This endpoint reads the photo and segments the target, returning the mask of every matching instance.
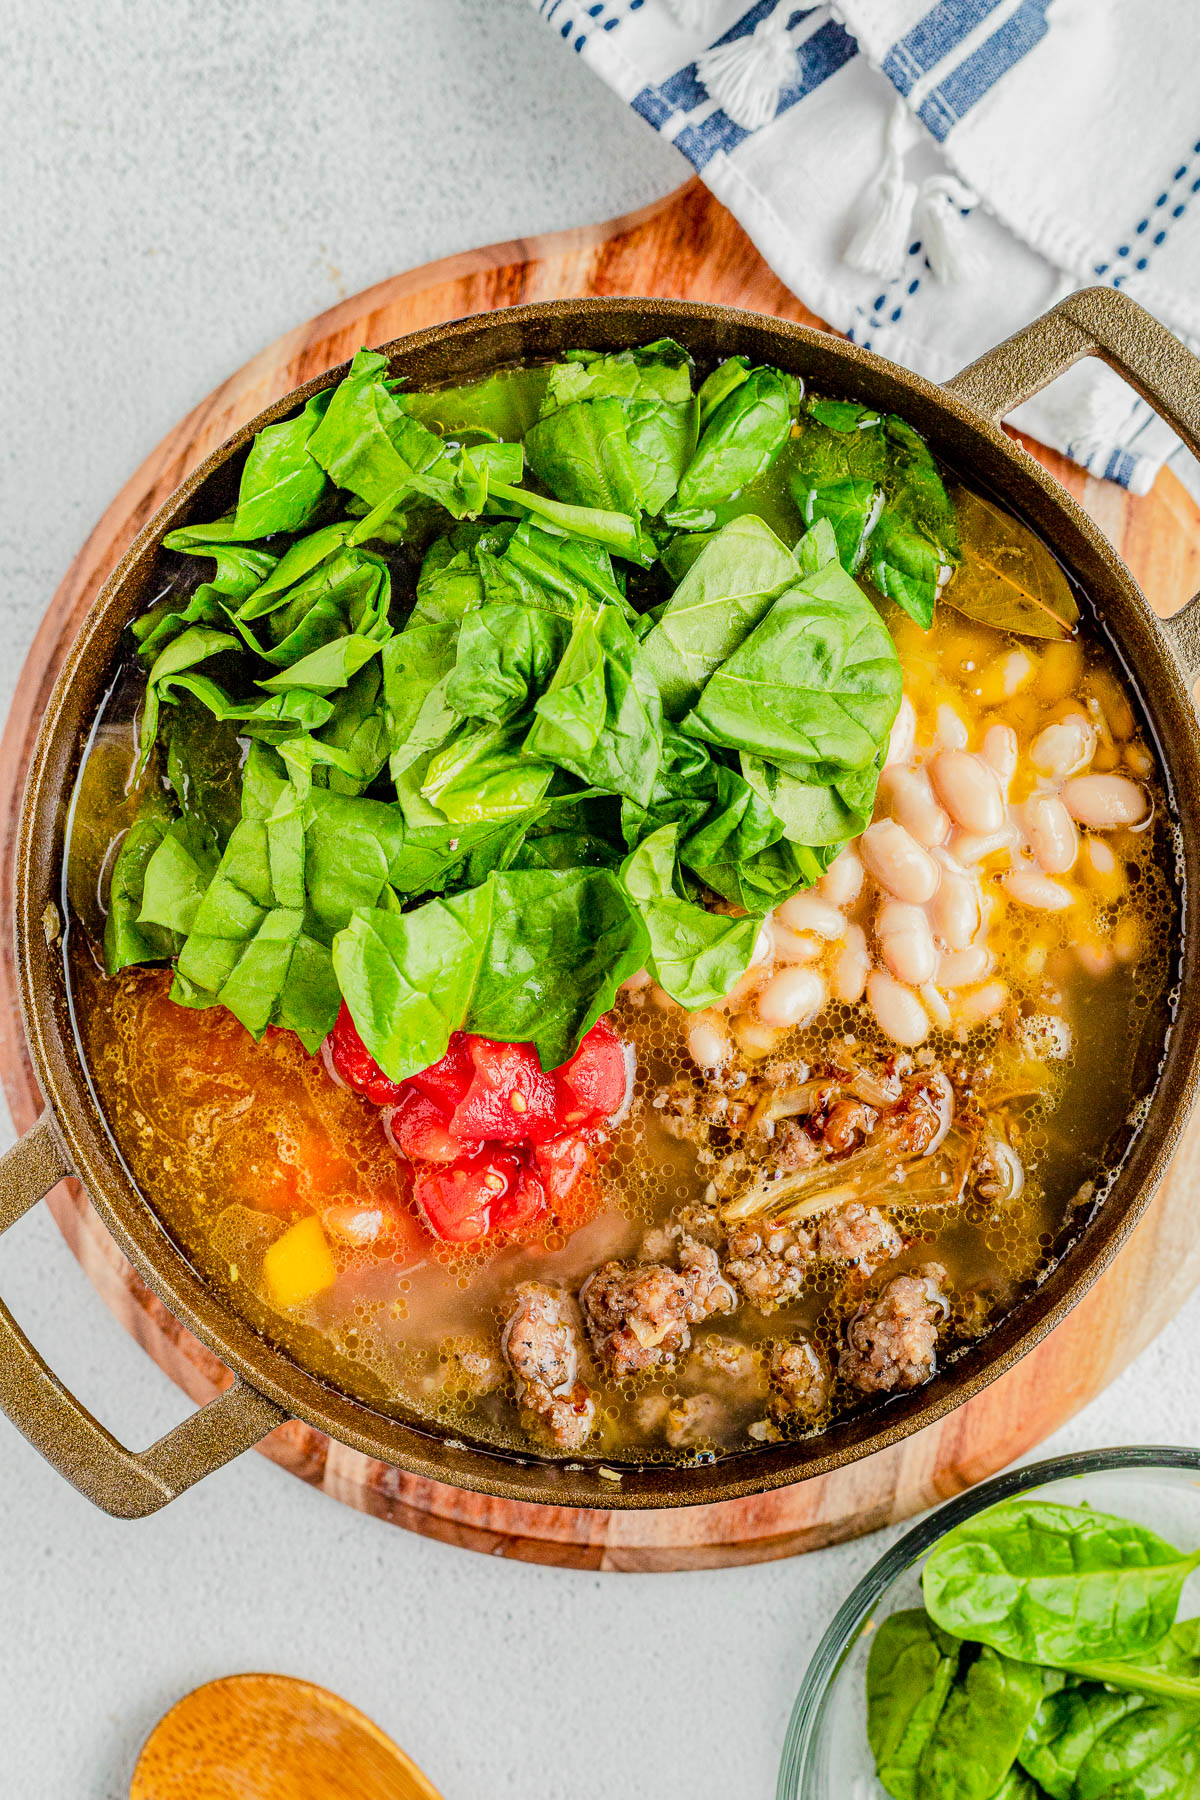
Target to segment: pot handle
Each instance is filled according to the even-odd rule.
[[[950,391],[997,423],[1085,356],[1098,356],[1123,377],[1176,431],[1192,452],[1200,458],[1200,359],[1132,298],[1114,287],[1096,286],[1076,292],[968,366],[945,384]],[[1200,675],[1200,593],[1161,624],[1190,686]]]
[[[111,1515],[123,1518],[144,1517],[158,1510],[196,1482],[257,1443],[289,1415],[235,1374],[231,1386],[140,1454],[120,1444],[61,1383],[40,1356],[5,1305],[0,1300],[0,1407],[29,1441],[79,1492]],[[46,1112],[0,1160],[0,1235],[13,1225],[72,1170]]]

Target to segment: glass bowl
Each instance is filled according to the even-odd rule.
[[[791,1716],[777,1789],[777,1800],[886,1800],[885,1791],[876,1779],[866,1733],[865,1670],[872,1632],[893,1611],[921,1604],[920,1569],[926,1555],[943,1534],[1001,1499],[1036,1490],[1065,1503],[1084,1504],[1135,1520],[1189,1551],[1200,1543],[1200,1450],[1157,1446],[1142,1446],[1072,1454],[1023,1467],[999,1475],[931,1513],[880,1559],[842,1605],[813,1656]]]

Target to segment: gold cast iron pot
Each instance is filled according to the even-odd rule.
[[[17,856],[15,926],[24,1026],[47,1111],[0,1164],[0,1231],[6,1229],[68,1172],[80,1176],[119,1247],[169,1309],[233,1371],[233,1385],[142,1454],[127,1451],[63,1388],[0,1304],[0,1406],[50,1462],[96,1504],[119,1516],[145,1516],[294,1416],[368,1455],[432,1479],[527,1502],[609,1509],[714,1503],[819,1475],[886,1446],[939,1418],[1007,1370],[1066,1314],[1115,1255],[1155,1192],[1195,1095],[1200,1034],[1200,936],[1191,927],[1191,895],[1200,885],[1200,734],[1191,691],[1200,667],[1200,595],[1166,624],[1157,620],[1113,548],[1059,485],[999,428],[1002,417],[1083,356],[1099,355],[1126,377],[1200,454],[1200,362],[1124,294],[1099,288],[1076,294],[940,388],[832,336],[760,316],[674,300],[601,299],[528,306],[436,327],[386,347],[393,373],[421,386],[476,377],[503,363],[554,356],[574,346],[613,350],[670,334],[706,363],[736,353],[798,373],[815,388],[903,414],[954,467],[1030,520],[1078,580],[1133,680],[1165,765],[1181,846],[1179,1000],[1154,1097],[1104,1201],[1047,1279],[990,1333],[920,1389],[861,1417],[848,1418],[812,1441],[766,1446],[696,1470],[660,1466],[628,1473],[618,1487],[588,1469],[448,1442],[431,1426],[382,1414],[319,1381],[251,1330],[197,1275],[132,1182],[94,1100],[71,1026],[61,950],[47,942],[44,916],[59,900],[68,808],[85,741],[125,627],[150,601],[161,538],[190,519],[215,517],[233,502],[240,456],[256,430],[286,416],[343,370],[323,376],[267,410],[207,460],[148,524],[107,581],[64,665],[42,723],[23,800]]]

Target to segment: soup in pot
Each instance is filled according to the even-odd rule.
[[[203,1278],[296,1361],[370,1404],[503,1451],[625,1464],[705,1460],[824,1428],[921,1385],[1020,1302],[1101,1204],[1154,1083],[1170,1012],[1174,843],[1159,767],[1126,677],[1052,556],[1024,523],[954,479],[907,423],[735,358],[699,376],[685,350],[666,340],[621,354],[584,353],[430,394],[406,391],[365,351],[342,382],[254,440],[230,512],[167,537],[159,598],[136,622],[80,771],[69,846],[67,961],[77,1029],[106,1121],[138,1184]]]

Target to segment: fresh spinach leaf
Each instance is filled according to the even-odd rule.
[[[1020,1764],[1053,1800],[1075,1800],[1075,1780],[1092,1749],[1110,1728],[1145,1704],[1141,1695],[1116,1693],[1094,1682],[1072,1683],[1044,1697],[1029,1726],[1019,1754]]]
[[[879,1780],[894,1800],[916,1800],[918,1767],[956,1676],[962,1644],[939,1630],[922,1608],[897,1612],[884,1619],[872,1638],[866,1669],[867,1733]]]
[[[1044,1693],[1042,1670],[1004,1656],[985,1646],[951,1687],[920,1756],[912,1800],[991,1800],[1013,1767]]]
[[[484,605],[465,616],[458,639],[455,666],[447,682],[446,703],[463,714],[501,724],[526,711],[548,684],[562,656],[571,632],[566,620],[547,610],[520,604],[493,603]]]
[[[1002,1502],[951,1530],[936,1546],[924,1566],[923,1585],[926,1606],[941,1628],[989,1645],[1006,1654],[1053,1665],[1137,1656],[1155,1648],[1170,1632],[1185,1579],[1200,1562],[1200,1552],[1187,1556],[1141,1525],[1100,1512],[1044,1500],[1020,1497]]]
[[[698,394],[701,428],[705,427],[716,410],[728,397],[748,379],[751,369],[748,358],[742,355],[736,355],[725,360],[714,369],[702,384]]]
[[[763,619],[711,676],[698,701],[682,722],[684,732],[733,750],[756,755],[804,781],[819,767],[829,773],[858,770],[873,764],[890,731],[901,700],[901,670],[894,643],[871,603],[838,563],[829,563],[777,597]]]
[[[556,763],[590,785],[625,796],[644,807],[650,805],[663,749],[658,691],[634,668],[636,641],[624,616],[614,606],[600,605],[580,615],[549,686],[534,705],[535,719],[523,746],[527,755],[539,761]]]
[[[1152,1649],[1136,1657],[1070,1663],[1070,1673],[1081,1679],[1103,1682],[1112,1688],[1146,1694],[1177,1703],[1200,1705],[1200,1619],[1192,1618],[1175,1623],[1168,1636]]]
[[[649,969],[660,986],[689,1011],[722,1000],[749,965],[761,926],[760,916],[734,918],[714,913],[680,895],[675,885],[679,824],[668,824],[649,834],[625,860],[621,873],[627,890],[640,911],[649,942]]]
[[[551,364],[538,367],[502,369],[471,383],[431,390],[395,393],[396,404],[405,412],[451,440],[463,432],[490,431],[500,440],[519,441],[535,422],[554,368]]]
[[[710,411],[699,438],[696,450],[679,482],[673,505],[666,514],[668,524],[687,529],[705,529],[714,522],[716,506],[734,497],[769,468],[788,437],[799,393],[798,384],[777,370],[765,367],[751,369]],[[705,407],[705,392],[701,388],[701,408]]]
[[[677,721],[695,704],[709,679],[766,615],[775,599],[800,577],[795,557],[763,522],[752,514],[731,521],[707,541],[638,651],[638,664],[652,677],[659,690],[665,717]]]
[[[551,763],[529,754],[526,718],[511,723],[497,724],[469,721],[429,760],[421,785],[421,796],[445,818],[458,825],[519,818],[541,802],[555,773]]]
[[[1076,1774],[1071,1800],[1193,1800],[1200,1788],[1200,1712],[1148,1700],[1111,1724],[1090,1747]]]
[[[122,839],[110,880],[104,942],[105,966],[110,975],[128,966],[171,959],[178,947],[179,940],[171,930],[141,922],[145,872],[170,826],[171,812],[164,796],[152,790],[145,796],[139,814]]]
[[[400,914],[378,909],[358,912],[333,942],[334,967],[355,1023],[372,1054],[393,1080],[404,1079],[443,1055],[452,1030],[463,1028],[505,1041],[533,1043],[546,1069],[565,1062],[595,1019],[612,1005],[618,985],[642,965],[645,941],[640,921],[615,873],[605,869],[568,871],[514,870],[491,875],[481,886]]]
[[[492,481],[488,499],[503,512],[515,512],[518,517],[529,515],[563,536],[578,538],[598,544],[628,560],[649,568],[657,558],[657,546],[633,515],[620,511],[566,503],[499,481]]]

